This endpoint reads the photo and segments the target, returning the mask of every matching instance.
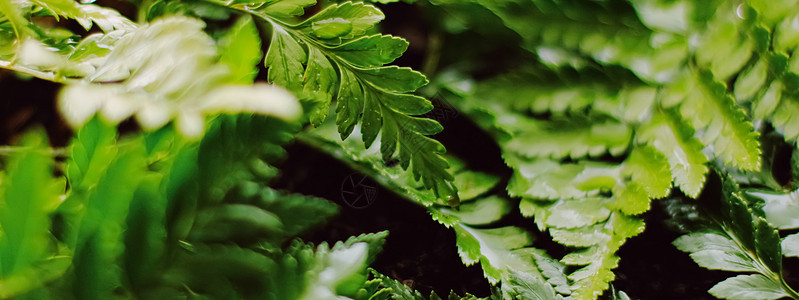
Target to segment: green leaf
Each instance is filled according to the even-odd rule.
[[[126,219],[131,202],[139,183],[143,179],[145,172],[145,153],[144,146],[141,140],[135,140],[120,149],[119,155],[112,161],[94,189],[89,191],[88,195],[84,200],[85,212],[79,224],[75,254],[75,280],[74,287],[77,297],[88,299],[104,298],[109,296],[114,288],[121,284],[121,276],[116,269],[107,267],[115,265],[124,250],[123,239]]]
[[[581,162],[577,164],[562,164],[546,159],[539,159],[531,161],[525,161],[510,155],[506,155],[506,161],[509,165],[514,166],[514,174],[509,183],[507,188],[510,195],[535,198],[552,199],[564,198],[568,199],[596,195],[602,190],[609,190],[614,187],[617,181],[619,168],[610,164],[595,162]]]
[[[380,10],[373,6],[362,3],[349,1],[339,4],[335,4],[330,6],[299,24],[294,27],[306,32],[314,35],[321,33],[326,36],[325,38],[339,37],[343,39],[351,39],[365,34],[379,22],[384,19],[384,15]],[[324,32],[320,32],[320,28],[327,28]],[[328,24],[326,27],[319,24]],[[346,32],[340,30],[346,28]],[[332,26],[329,24],[339,24]]]
[[[721,175],[720,191],[709,191],[713,193],[720,192],[722,197],[716,197],[700,199],[699,207],[707,220],[706,224],[718,233],[693,233],[680,238],[674,243],[680,250],[691,252],[691,257],[701,266],[714,269],[760,273],[753,275],[743,275],[727,279],[714,287],[710,292],[715,296],[730,299],[757,299],[771,297],[766,294],[758,294],[754,291],[765,288],[772,289],[772,293],[783,294],[789,290],[783,286],[782,269],[782,257],[779,234],[762,216],[762,212],[756,206],[750,207],[750,203],[743,197],[743,193],[729,175]],[[775,296],[772,300],[783,296]]]
[[[604,224],[595,224],[587,226],[571,229],[565,229],[551,228],[550,233],[554,241],[567,246],[586,247],[600,243],[610,238],[610,237],[604,230]]]
[[[304,85],[302,94],[303,99],[308,99],[314,104],[309,113],[311,124],[317,127],[320,126],[327,116],[331,100],[335,91],[336,81],[335,83],[336,73],[327,57],[325,57],[321,51],[315,48],[309,48],[308,65],[303,76]]]
[[[788,256],[799,257],[799,234],[792,234],[787,236],[783,239],[781,243],[781,247],[783,255]]]
[[[251,10],[229,3],[224,4],[259,17],[270,23],[273,29],[272,40],[266,58],[266,65],[269,69],[269,81],[286,88],[310,102],[310,121],[315,126],[321,126],[328,113],[327,109],[335,96],[338,131],[342,140],[350,136],[361,120],[361,139],[367,149],[380,136],[381,151],[386,162],[391,160],[395,153],[399,151],[400,166],[406,169],[413,163],[414,178],[423,182],[425,188],[434,190],[437,196],[454,205],[458,203],[457,192],[452,183],[453,178],[446,170],[448,166],[442,156],[445,151],[443,145],[427,137],[440,131],[442,127],[433,120],[408,116],[423,114],[431,110],[433,106],[426,99],[408,94],[427,84],[428,80],[424,75],[411,69],[385,65],[400,55],[407,47],[407,42],[393,37],[373,34],[375,25],[384,18],[383,12],[371,5],[347,1],[339,4],[332,4],[299,24],[290,24],[278,19],[261,9]]]
[[[164,238],[167,234],[166,229],[166,213],[167,199],[159,188],[164,176],[160,174],[147,174],[138,187],[130,203],[130,207],[126,221],[126,230],[124,238],[124,250],[122,266],[124,276],[130,283],[130,291],[144,291],[151,284],[152,276],[158,272],[160,265],[160,261],[168,244]]]
[[[702,73],[685,75],[693,80],[692,87],[686,90],[673,90],[669,92],[680,93],[684,97],[680,106],[680,112],[686,119],[691,121],[694,128],[707,130],[702,136],[703,142],[714,146],[714,152],[727,164],[747,170],[760,170],[760,147],[758,139],[758,133],[753,130],[753,126],[742,109],[736,106],[735,101],[726,91],[726,86],[722,83],[717,81],[710,72],[700,72]]]
[[[574,228],[593,224],[606,219],[610,216],[611,211],[605,207],[607,200],[599,196],[594,198],[584,198],[569,200],[562,200],[557,202],[551,206],[546,207],[547,211],[545,221],[548,226],[563,228]]]
[[[772,117],[772,121],[778,132],[784,135],[787,141],[796,141],[799,137],[799,118],[795,117],[799,115],[799,101],[789,98],[782,101],[780,101]]]
[[[118,29],[127,30],[132,30],[136,25],[115,10],[91,4],[86,4],[65,0],[36,0],[32,3],[48,11],[58,20],[59,16],[63,16],[67,18],[74,19],[87,31],[92,27],[92,21],[99,26],[103,31],[108,32]]]
[[[556,293],[542,278],[525,273],[517,272],[512,272],[509,280],[503,281],[502,291],[507,293],[509,297],[514,297],[510,299],[547,300],[560,299],[564,298]]]
[[[195,219],[195,223],[188,240],[207,243],[212,242],[237,241],[252,235],[266,235],[273,234],[280,231],[283,227],[278,216],[270,212],[251,205],[233,204],[226,204],[199,212]]]
[[[74,127],[78,128],[97,112],[109,123],[116,124],[133,115],[144,130],[152,131],[160,128],[173,119],[179,132],[187,137],[197,139],[205,132],[205,116],[221,113],[239,113],[244,112],[275,115],[289,119],[297,118],[300,113],[300,106],[288,92],[276,87],[262,84],[254,85],[235,84],[226,66],[218,62],[217,50],[212,39],[202,31],[204,24],[196,19],[175,16],[160,19],[123,35],[113,46],[96,71],[79,83],[69,85],[59,94],[59,107],[67,122]],[[111,80],[118,83],[97,84]]]
[[[691,257],[696,263],[705,268],[715,270],[722,270],[742,272],[756,272],[755,263],[753,259],[742,252],[733,241],[727,238],[716,234],[696,233],[682,236],[673,242],[676,247],[682,251],[691,252]]]
[[[53,159],[43,152],[47,149],[47,138],[43,130],[33,130],[23,136],[18,145],[26,149],[10,156],[5,165],[6,173],[0,173],[0,227],[2,227],[2,238],[0,244],[0,282],[4,287],[0,293],[4,297],[11,297],[19,295],[41,286],[64,272],[69,265],[68,261],[55,259],[59,254],[50,231],[50,215],[59,203],[59,197],[64,188],[63,183],[53,178]]]
[[[781,284],[777,281],[770,279],[758,274],[752,275],[741,275],[729,278],[719,283],[709,290],[709,293],[718,298],[734,300],[735,299],[778,299],[789,296],[782,290]]]
[[[683,192],[692,197],[697,197],[702,188],[708,169],[706,165],[708,159],[702,151],[703,146],[693,135],[693,129],[688,125],[683,123],[675,113],[671,111],[657,112],[653,117],[652,121],[641,128],[640,138],[665,155],[671,167],[671,172],[675,183]]]
[[[359,242],[349,246],[330,249],[329,253],[324,245],[320,246],[317,250],[316,257],[317,262],[322,268],[317,276],[311,277],[306,289],[302,296],[298,299],[306,300],[325,299],[337,299],[338,291],[344,286],[348,286],[360,287],[367,276],[353,276],[361,273],[365,268],[364,264],[369,253],[367,244],[363,242]],[[352,283],[348,282],[354,280]]]
[[[349,238],[343,242],[339,241],[334,244],[333,249],[341,249],[348,248],[357,243],[366,243],[368,246],[368,256],[366,261],[366,265],[370,264],[374,261],[381,250],[386,241],[386,239],[389,233],[388,231],[382,231],[374,233],[362,234],[357,236],[353,236]]]
[[[464,171],[466,172],[460,172],[455,174],[453,183],[458,189],[458,195],[461,200],[467,200],[475,198],[487,192],[499,183],[500,178],[489,174],[478,172]]]
[[[401,38],[388,35],[372,35],[358,38],[344,44],[330,48],[338,57],[353,65],[361,67],[378,67],[392,62],[399,57],[406,51],[409,45],[407,41]]]
[[[115,128],[106,124],[98,118],[94,118],[78,130],[76,136],[70,144],[70,155],[66,166],[67,172],[66,176],[70,185],[73,190],[86,189],[94,186],[107,167],[110,160],[116,155],[117,151],[115,143],[116,139],[116,132]]]
[[[668,162],[664,154],[655,151],[652,147],[640,146],[634,149],[624,163],[624,168],[621,173],[627,176],[631,176],[631,181],[637,183],[645,189],[650,198],[660,198],[668,196],[671,188],[671,173]]]
[[[508,201],[497,196],[490,196],[470,202],[463,203],[457,211],[449,209],[442,208],[440,212],[457,217],[463,223],[471,225],[482,225],[491,223],[497,221],[509,212],[511,208]]]
[[[431,292],[430,298],[425,297],[418,291],[414,290],[398,281],[379,273],[370,267],[369,271],[373,279],[369,281],[359,292],[354,300],[386,300],[390,299],[403,300],[442,300],[435,292]],[[446,299],[453,300],[477,300],[485,298],[478,298],[468,294],[462,297],[459,296],[452,291]]]
[[[799,192],[795,191],[788,194],[777,193],[768,191],[756,190],[746,192],[749,195],[761,199],[765,201],[765,205],[763,208],[766,218],[770,224],[774,225],[777,229],[790,229],[799,228]]]
[[[609,237],[581,252],[573,252],[565,256],[561,261],[567,264],[576,265],[587,265],[567,276],[575,283],[571,286],[573,299],[595,299],[609,287],[609,283],[616,277],[611,270],[618,266],[619,257],[615,254],[626,239],[634,236],[642,232],[644,228],[642,220],[614,213],[607,222],[606,229]]]
[[[282,27],[276,26],[273,31],[271,42],[265,58],[265,65],[268,69],[268,82],[279,85],[291,91],[299,92],[302,86],[301,80],[305,69],[303,65],[307,63],[308,57],[305,51],[291,34],[283,29]]]
[[[543,276],[547,278],[547,281],[558,293],[567,295],[571,293],[568,280],[565,271],[566,265],[557,260],[550,258],[543,251],[539,250],[537,251],[528,251],[533,257]],[[520,250],[517,250],[516,253],[526,250],[532,250],[530,249],[524,249]]]
[[[313,22],[311,27],[314,35],[318,37],[323,39],[327,39],[339,37],[343,36],[351,32],[353,28],[352,22],[349,21],[342,18],[333,18]]]
[[[739,101],[747,99],[753,96],[765,84],[768,70],[768,60],[762,57],[756,64],[743,71],[736,80],[734,87],[734,96]]]
[[[466,265],[471,265],[475,263],[480,262],[486,277],[492,283],[497,283],[505,276],[509,269],[525,264],[523,263],[518,256],[512,254],[509,250],[521,248],[531,243],[532,241],[528,233],[519,228],[510,226],[493,229],[478,229],[459,224],[454,226],[459,254]]]
[[[608,152],[612,155],[619,155],[627,149],[631,138],[631,129],[624,124],[611,120],[606,120],[586,118],[566,118],[540,122],[524,122],[521,131],[504,146],[505,149],[516,152],[527,157],[551,157],[557,159],[567,157],[574,159],[590,156],[600,156]]]
[[[235,78],[231,82],[247,84],[252,83],[258,73],[257,66],[262,58],[260,37],[251,16],[244,16],[239,18],[236,22],[219,41],[220,47],[220,62],[225,64],[230,68],[230,72]]]
[[[782,274],[782,255],[780,245],[780,238],[778,233],[765,219],[758,217],[755,222],[756,236],[755,235],[756,250],[757,254],[760,259],[770,270],[776,274]]]
[[[316,4],[316,0],[270,0],[265,2],[266,6],[260,9],[260,11],[268,15],[273,16],[280,18],[286,18],[290,17],[297,16],[304,14],[304,8],[312,5]]]
[[[357,68],[352,71],[363,80],[369,82],[371,86],[384,91],[399,93],[412,92],[428,83],[427,78],[422,74],[407,67],[385,66],[386,67],[369,68],[361,69]]]

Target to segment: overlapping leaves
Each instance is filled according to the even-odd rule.
[[[457,204],[456,194],[444,155],[445,150],[442,144],[426,136],[440,132],[443,128],[433,120],[416,116],[430,111],[433,107],[430,101],[410,93],[428,83],[424,75],[409,68],[386,65],[401,55],[409,45],[406,40],[388,35],[373,34],[375,25],[385,17],[375,6],[354,2],[334,4],[298,23],[292,23],[286,19],[301,14],[304,7],[315,1],[283,1],[249,4],[222,1],[218,3],[248,12],[270,24],[272,28],[271,43],[265,57],[269,81],[287,88],[310,104],[309,119],[317,127],[327,118],[331,103],[335,99],[336,124],[341,138],[345,139],[351,135],[356,125],[360,123],[360,135],[367,149],[380,136],[380,151],[385,162],[391,160],[396,153],[401,166],[405,169],[412,165],[414,177],[442,198]]]
[[[724,299],[778,299],[784,297],[797,297],[796,293],[789,287],[782,277],[782,254],[779,234],[763,216],[763,211],[751,205],[744,193],[730,177],[721,174],[719,185],[714,187],[721,193],[701,198],[698,207],[701,229],[683,236],[673,242],[682,251],[689,252],[696,263],[703,267],[711,269],[750,273],[729,278],[719,283],[708,291],[715,296]]]

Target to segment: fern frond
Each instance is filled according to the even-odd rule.
[[[547,159],[541,159],[529,161],[510,155],[505,155],[506,163],[514,167],[514,175],[508,184],[507,191],[512,196],[554,200],[564,198],[569,199],[597,195],[601,189],[610,189],[615,185],[620,170],[617,165],[595,162],[582,162],[574,164],[563,164]]]
[[[79,127],[96,112],[101,112],[102,116],[110,122],[117,123],[134,114],[141,125],[146,130],[158,129],[174,118],[179,131],[189,137],[198,138],[205,132],[205,115],[223,112],[251,112],[284,117],[288,119],[298,118],[301,109],[291,95],[277,87],[265,85],[247,86],[235,83],[227,68],[218,62],[217,50],[212,39],[202,31],[203,23],[193,19],[177,17],[159,19],[121,37],[114,45],[101,66],[81,83],[68,86],[61,92],[59,103],[62,112],[72,126]],[[118,84],[95,84],[106,80],[123,80]]]
[[[572,51],[605,64],[620,64],[630,68],[642,77],[662,79],[674,70],[655,70],[658,65],[649,63],[649,53],[654,53],[648,41],[651,33],[638,19],[627,6],[614,7],[601,3],[516,0],[514,1],[475,1],[500,17],[508,28],[517,32],[524,40],[523,46],[533,53],[537,53],[542,60],[546,61],[548,54],[558,54],[550,49],[564,49],[567,53]],[[672,52],[670,57],[659,58],[671,61],[680,59],[679,52]]]
[[[763,212],[756,208],[750,207],[743,193],[732,179],[725,175],[721,175],[721,196],[713,199],[699,199],[700,216],[704,222],[704,228],[681,237],[674,241],[674,245],[682,251],[689,252],[696,263],[705,268],[757,274],[743,275],[729,278],[719,283],[709,290],[712,295],[725,299],[778,299],[786,296],[794,298],[798,296],[786,283],[782,277],[782,257],[779,233],[761,216]]]
[[[602,225],[604,234],[592,245],[585,251],[570,253],[561,260],[568,265],[586,265],[586,266],[570,274],[568,278],[575,282],[571,286],[573,299],[595,299],[604,292],[615,277],[612,271],[618,266],[619,257],[615,254],[628,238],[635,236],[643,231],[644,225],[641,219],[625,216],[614,212]],[[592,236],[580,236],[581,240]]]
[[[53,158],[43,153],[47,146],[47,138],[42,130],[35,130],[28,133],[21,139],[20,144],[25,150],[10,156],[5,163],[6,168],[0,175],[0,225],[3,237],[0,242],[0,282],[3,287],[0,297],[11,298],[22,295],[43,285],[59,277],[70,267],[69,254],[51,239],[50,228],[51,222],[49,216],[60,202],[59,197],[63,192],[65,184],[52,177]]]
[[[407,41],[389,35],[369,34],[375,25],[385,17],[375,6],[354,2],[347,2],[331,5],[300,23],[290,24],[281,19],[290,11],[292,16],[301,13],[303,7],[314,2],[291,2],[293,9],[277,11],[271,9],[272,5],[267,4],[257,9],[242,7],[233,1],[217,1],[218,3],[250,13],[271,25],[273,36],[265,61],[270,81],[288,89],[311,103],[310,120],[314,126],[320,126],[327,117],[331,102],[335,99],[336,124],[342,140],[349,137],[359,122],[362,141],[367,149],[381,135],[380,150],[384,161],[389,161],[397,152],[400,165],[406,170],[412,163],[412,172],[416,180],[420,179],[425,188],[434,190],[437,196],[457,204],[456,193],[446,160],[442,156],[445,152],[443,145],[427,136],[440,132],[443,128],[434,120],[413,116],[424,114],[433,108],[430,101],[410,93],[429,83],[425,76],[409,68],[386,65],[401,55],[408,46]]]
[[[510,211],[507,201],[495,196],[490,196],[462,204],[461,210],[456,211],[444,208],[440,209],[431,208],[429,211],[433,218],[445,226],[453,228],[456,234],[456,243],[459,254],[464,264],[471,265],[479,262],[487,279],[493,284],[502,283],[501,288],[503,299],[563,299],[544,278],[539,268],[545,271],[550,281],[561,285],[559,292],[564,292],[562,285],[565,284],[565,277],[543,252],[528,246],[532,241],[529,233],[521,228],[510,226],[495,228],[477,228],[497,221]],[[569,293],[566,287],[565,295]]]
[[[703,187],[708,169],[706,165],[708,159],[702,151],[703,145],[693,136],[693,128],[689,125],[684,123],[677,114],[672,111],[658,111],[650,122],[642,126],[638,137],[665,155],[669,163],[674,182],[683,192],[692,197],[696,197]]]
[[[600,156],[608,152],[612,155],[617,156],[621,154],[628,148],[632,133],[631,129],[627,126],[614,120],[602,120],[602,118],[585,118],[573,117],[539,122],[531,120],[519,122],[518,130],[513,138],[504,145],[505,149],[515,152],[526,157],[549,157],[557,159],[568,157],[574,159],[590,156]]]
[[[760,149],[758,135],[742,109],[738,108],[733,97],[727,94],[724,84],[714,80],[711,73],[706,72],[695,74],[687,74],[684,85],[668,87],[664,97],[678,99],[680,112],[682,116],[691,122],[694,128],[706,130],[701,136],[705,144],[714,146],[714,153],[720,157],[724,162],[736,167],[747,170],[758,170],[760,166]]]
[[[468,294],[462,297],[458,295],[453,291],[445,298],[442,298],[433,291],[429,297],[423,296],[420,292],[409,287],[396,280],[382,274],[370,268],[369,270],[372,278],[359,292],[358,296],[353,299],[358,300],[387,300],[391,299],[396,300],[439,300],[443,299],[454,300],[486,300],[489,298],[478,298]]]

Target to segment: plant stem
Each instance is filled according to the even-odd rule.
[[[799,300],[799,294],[788,285],[783,276],[780,276],[781,284],[785,292],[793,299]]]
[[[422,66],[422,73],[429,77],[433,76],[437,69],[441,55],[441,51],[443,43],[443,35],[440,30],[436,29],[429,33],[430,34],[428,38],[428,45],[424,60]]]
[[[0,155],[10,155],[22,152],[32,151],[33,147],[27,147],[5,146],[0,146]],[[35,150],[35,151],[49,155],[54,156],[66,156],[68,153],[68,149],[61,147],[63,148],[50,148],[42,150]]]

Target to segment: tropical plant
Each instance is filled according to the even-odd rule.
[[[478,264],[491,288],[485,299],[630,299],[612,285],[623,245],[644,231],[646,223],[665,221],[646,217],[654,203],[665,208],[677,230],[686,233],[672,243],[704,268],[745,273],[719,282],[708,293],[722,299],[799,299],[784,271],[783,258],[799,254],[799,205],[795,149],[799,132],[799,59],[794,54],[799,42],[799,5],[796,1],[726,0],[701,1],[665,0],[595,1],[514,0],[406,1],[425,13],[429,34],[421,72],[391,64],[410,47],[406,39],[381,33],[378,23],[386,17],[376,4],[348,1],[287,0],[157,0],[133,1],[135,21],[108,5],[61,0],[0,1],[0,66],[17,76],[60,83],[56,109],[75,134],[66,147],[52,147],[43,129],[16,132],[16,145],[0,148],[0,298],[162,298],[166,297],[300,299],[442,299],[435,291],[426,296],[370,268],[388,237],[387,231],[358,235],[334,244],[305,242],[300,236],[335,215],[339,207],[327,200],[274,188],[286,147],[295,140],[350,166],[423,209],[446,230],[453,230],[458,255],[465,265]],[[431,138],[443,130],[434,110],[450,104],[485,132],[499,148],[509,176],[481,169],[465,157],[446,153],[443,143]],[[536,237],[562,244],[565,254],[535,244]],[[479,299],[473,295],[451,291],[447,299]],[[524,225],[507,221],[521,215]]]

